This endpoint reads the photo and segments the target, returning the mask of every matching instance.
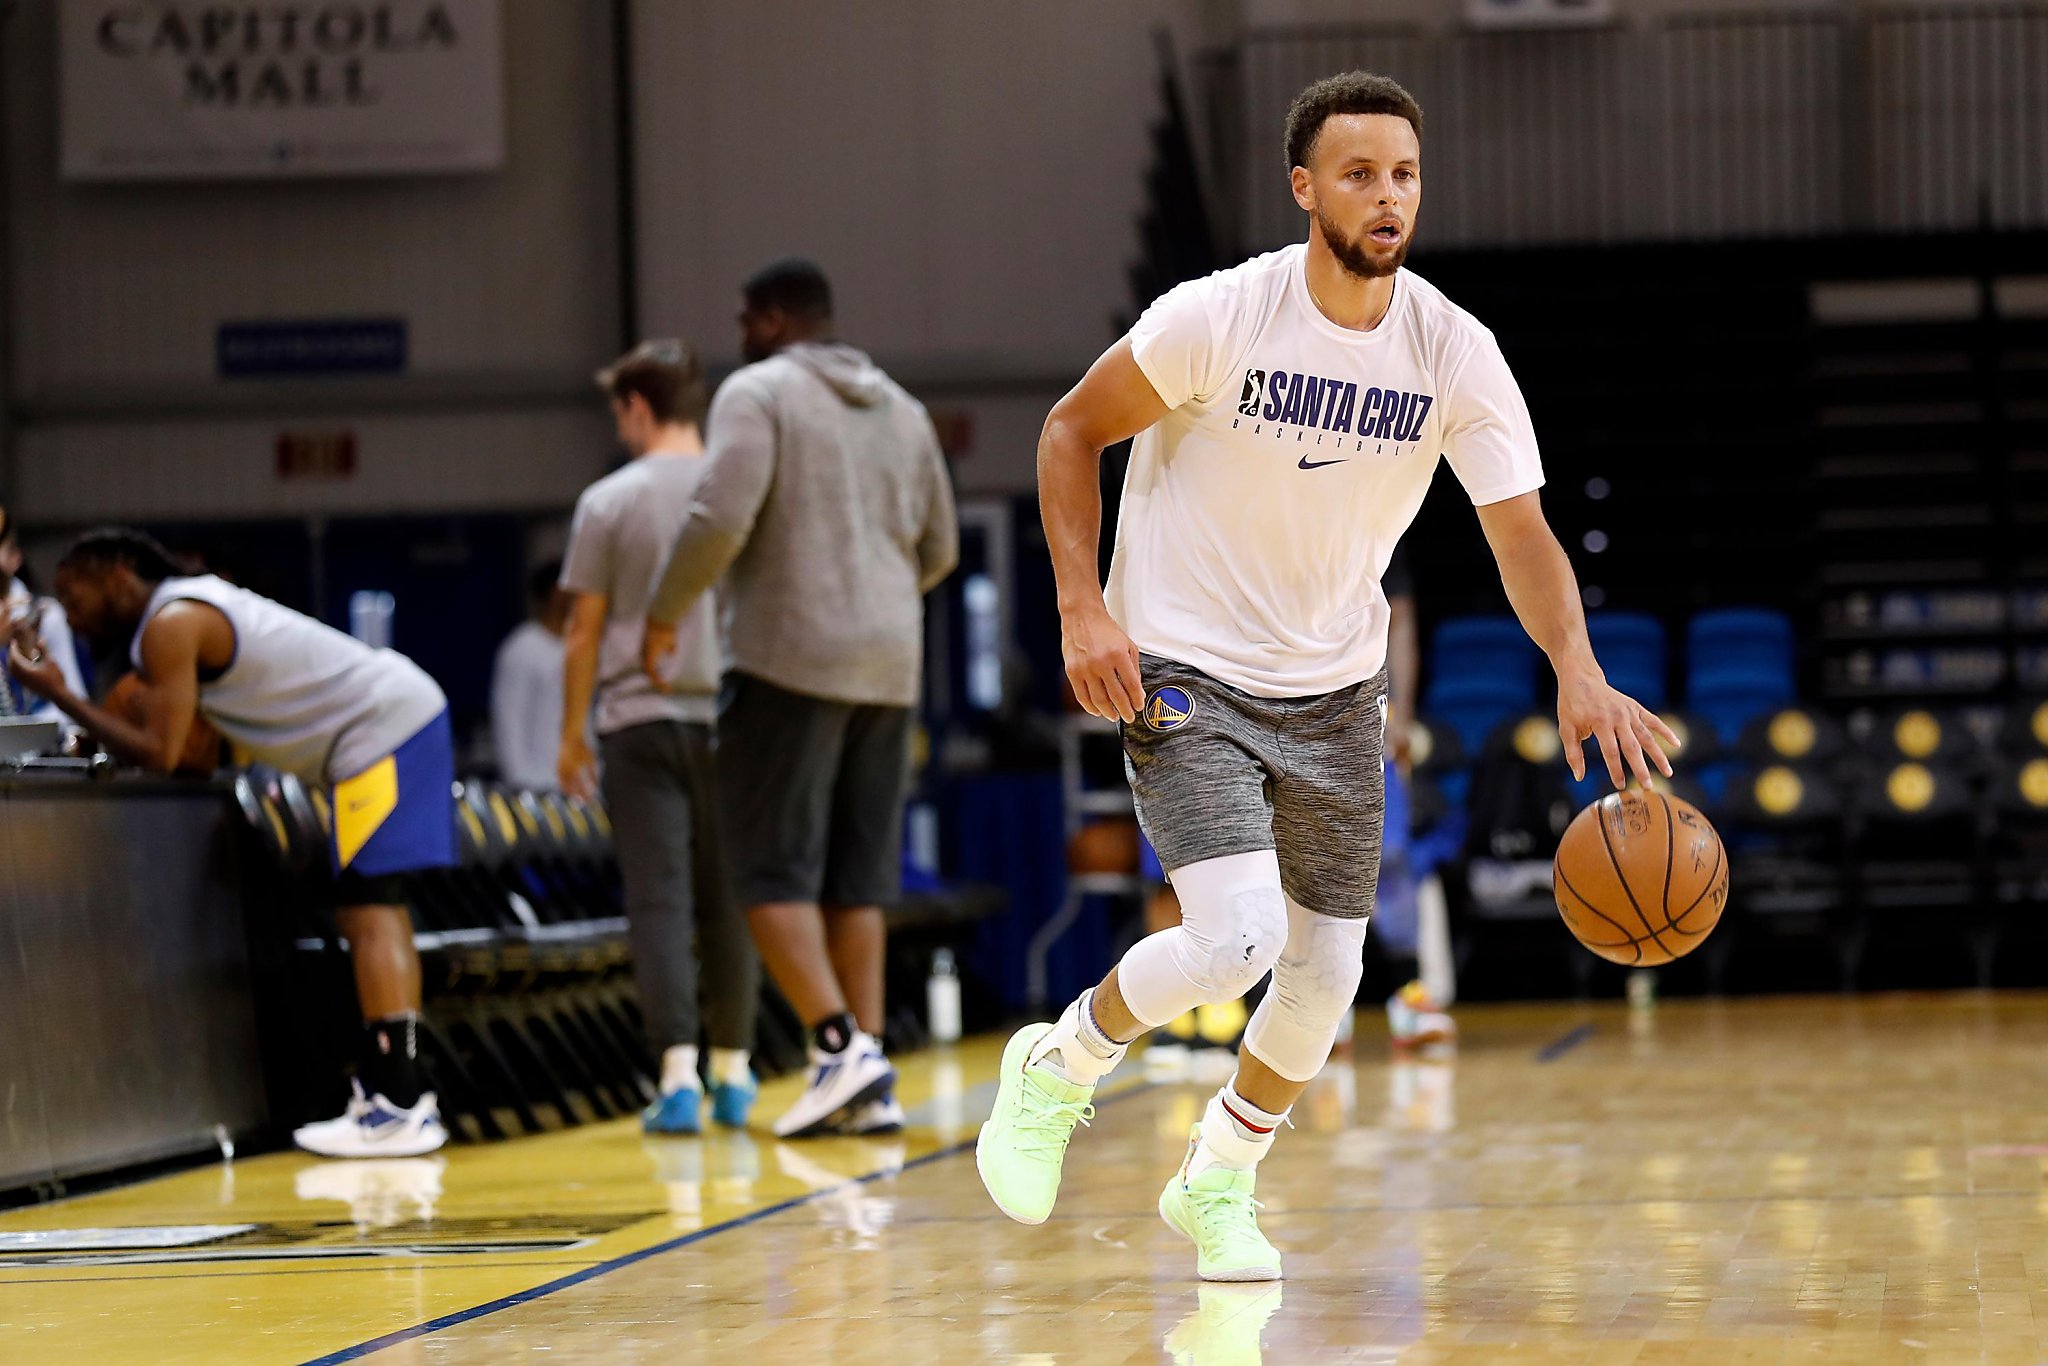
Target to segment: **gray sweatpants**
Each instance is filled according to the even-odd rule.
[[[752,1049],[760,968],[745,919],[731,893],[720,835],[710,727],[661,720],[618,731],[600,738],[603,796],[612,821],[614,852],[621,872],[637,988],[650,1039],[656,1049],[698,1044],[700,989],[704,1030],[712,1047]]]

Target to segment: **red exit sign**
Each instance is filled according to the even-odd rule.
[[[355,472],[357,451],[355,434],[349,431],[307,432],[285,432],[278,433],[275,444],[277,478],[284,481],[341,480],[352,478]]]

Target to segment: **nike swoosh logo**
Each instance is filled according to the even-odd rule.
[[[1305,470],[1310,470],[1340,463],[1345,463],[1346,459],[1341,459],[1326,461],[1310,462],[1305,455],[1299,459],[1298,468]]]

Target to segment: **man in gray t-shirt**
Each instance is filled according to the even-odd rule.
[[[577,506],[560,582],[573,601],[565,648],[560,780],[563,791],[589,796],[601,783],[622,878],[638,988],[652,1043],[662,1055],[661,1096],[643,1117],[649,1133],[694,1133],[700,1129],[699,996],[711,1048],[713,1118],[742,1128],[755,1090],[749,1067],[759,968],[743,917],[731,894],[723,861],[712,765],[712,733],[721,663],[712,602],[707,594],[679,624],[675,646],[662,660],[659,681],[643,669],[643,622],[671,547],[692,505],[706,460],[699,427],[706,405],[698,358],[680,341],[644,343],[599,374],[631,463],[585,490]],[[593,754],[585,730],[594,700],[599,754]]]

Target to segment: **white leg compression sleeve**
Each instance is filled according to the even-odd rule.
[[[1141,939],[1126,955],[1117,968],[1119,990],[1133,1015],[1153,1029],[1202,1004],[1218,1004],[1241,997],[1271,969],[1281,954],[1289,928],[1276,853],[1266,850],[1206,860],[1173,871],[1170,879],[1181,904],[1182,924]]]
[[[1366,918],[1339,919],[1311,911],[1287,899],[1288,934],[1285,948],[1274,968],[1274,982],[1247,1026],[1243,1048],[1289,1081],[1304,1082],[1312,1080],[1329,1056],[1342,1017],[1353,1009],[1362,971],[1362,951],[1367,925]]]

